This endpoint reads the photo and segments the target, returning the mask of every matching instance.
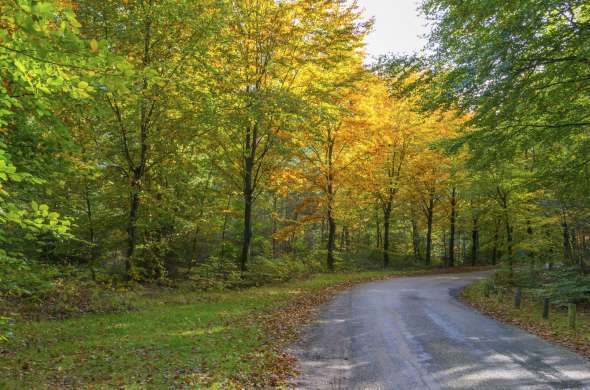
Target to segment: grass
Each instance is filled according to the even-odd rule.
[[[579,308],[575,329],[569,328],[567,309],[551,305],[549,320],[542,319],[542,303],[540,299],[524,292],[520,309],[514,308],[514,291],[509,291],[499,294],[494,294],[489,297],[485,296],[484,291],[486,280],[467,286],[461,294],[465,301],[481,311],[501,321],[519,326],[541,337],[572,349],[585,356],[590,358],[590,311]]]
[[[440,270],[400,272],[366,272],[346,274],[323,274],[285,284],[222,292],[183,292],[176,290],[152,290],[135,296],[133,304],[138,310],[108,314],[93,314],[61,320],[19,321],[13,327],[14,337],[0,344],[0,389],[122,388],[126,389],[163,388],[251,388],[260,383],[276,383],[262,377],[273,371],[279,383],[286,377],[285,371],[293,364],[284,361],[276,368],[268,367],[281,357],[279,351],[290,342],[312,308],[323,302],[340,287],[344,288],[354,283],[390,277],[435,272]]]
[[[56,321],[34,321],[17,323],[13,329],[15,337],[0,347],[0,388],[21,389],[79,387],[106,388],[178,388],[227,387],[229,379],[238,375],[247,376],[258,367],[255,361],[247,358],[265,345],[264,327],[254,321],[242,321],[248,314],[276,309],[303,293],[318,292],[342,282],[356,282],[386,276],[378,271],[352,274],[317,275],[306,280],[239,291],[208,293],[168,291],[146,294],[136,298],[134,304],[140,310],[115,314],[92,315]]]

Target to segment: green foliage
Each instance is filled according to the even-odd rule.
[[[586,304],[590,303],[590,275],[581,273],[578,269],[570,269],[566,268],[551,272],[548,276],[548,281],[543,287],[541,294],[550,297],[555,304],[566,305],[569,303]]]
[[[494,290],[519,287],[527,289],[528,292],[539,298],[549,297],[551,302],[555,304],[564,306],[570,303],[590,303],[590,276],[581,272],[578,268],[572,268],[564,267],[553,270],[543,270],[524,268],[513,270],[503,269],[494,273],[493,277],[487,281]]]

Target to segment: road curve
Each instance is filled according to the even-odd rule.
[[[477,312],[458,301],[453,295],[460,288],[485,276],[484,272],[397,279],[361,285],[339,295],[323,308],[317,320],[304,330],[302,342],[291,350],[298,359],[300,376],[293,381],[292,386],[299,389],[385,389],[391,390],[448,389],[590,389],[590,362],[565,349],[542,340],[520,329],[500,323]]]

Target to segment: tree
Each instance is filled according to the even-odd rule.
[[[215,64],[217,68],[224,69],[227,77],[218,78],[216,88],[222,100],[220,106],[226,115],[220,114],[223,130],[211,139],[216,154],[215,161],[226,160],[227,164],[218,164],[231,182],[241,191],[243,200],[243,225],[242,244],[239,265],[242,272],[246,270],[251,254],[253,211],[254,202],[263,190],[262,185],[289,154],[289,136],[297,130],[305,116],[307,91],[304,81],[309,80],[309,72],[323,73],[341,65],[360,45],[366,27],[355,24],[358,17],[357,5],[345,6],[341,1],[329,0],[318,2],[306,0],[287,2],[241,0],[232,3],[230,15],[226,22],[227,39],[235,44],[223,47]]]
[[[413,97],[397,98],[391,97],[384,79],[376,78],[371,81],[370,94],[367,98],[367,105],[370,111],[369,123],[372,128],[368,133],[371,137],[372,146],[368,153],[371,157],[365,162],[361,181],[375,197],[377,206],[381,211],[383,218],[383,267],[389,266],[390,258],[390,231],[391,217],[394,206],[394,200],[400,189],[402,177],[409,157],[416,152],[416,132],[423,122],[422,117],[413,111]]]
[[[37,197],[43,184],[43,163],[52,157],[41,147],[29,154],[29,147],[33,145],[49,146],[55,140],[63,141],[63,128],[54,114],[57,101],[86,98],[91,89],[86,79],[100,61],[100,56],[94,56],[79,36],[79,24],[70,6],[41,0],[33,4],[21,0],[0,4],[0,142],[0,241],[2,245],[0,256],[1,279],[4,291],[19,293],[21,287],[16,282],[19,273],[27,273],[31,263],[24,260],[25,253],[34,256],[42,236],[49,236],[54,239],[65,238],[71,222],[52,210]]]
[[[108,156],[104,163],[112,172],[107,174],[117,181],[128,193],[128,205],[126,211],[125,267],[128,278],[136,278],[134,257],[138,241],[138,223],[141,217],[141,207],[146,198],[146,183],[151,172],[182,143],[191,137],[187,135],[196,130],[183,127],[185,113],[192,115],[201,111],[199,104],[206,97],[203,91],[203,69],[207,67],[200,62],[207,58],[208,41],[213,35],[220,17],[220,12],[215,1],[194,2],[190,1],[175,2],[146,0],[135,2],[103,1],[79,1],[77,12],[82,22],[84,35],[100,46],[106,46],[112,55],[122,57],[115,65],[121,73],[117,78],[101,78],[96,84],[100,105],[94,107],[92,120],[101,133],[94,145],[103,159]],[[169,140],[168,146],[160,140]],[[179,129],[188,133],[180,134]]]

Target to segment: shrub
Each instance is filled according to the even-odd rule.
[[[576,269],[563,269],[550,272],[550,280],[544,287],[541,292],[544,296],[549,296],[555,303],[564,305],[570,303],[590,303],[590,275],[585,275],[581,273]]]

